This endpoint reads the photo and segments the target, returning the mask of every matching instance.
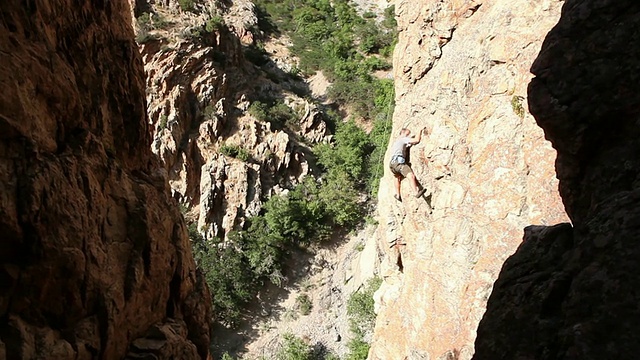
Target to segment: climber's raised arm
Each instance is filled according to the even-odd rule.
[[[418,133],[417,137],[412,140],[411,140],[409,144],[414,145],[420,143],[420,142],[422,138],[422,134],[425,133],[426,135],[427,131],[427,128],[425,127]]]

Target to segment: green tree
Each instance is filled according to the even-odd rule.
[[[331,219],[334,225],[346,227],[350,227],[356,224],[362,217],[362,209],[358,202],[360,196],[353,183],[346,172],[336,171],[329,171],[326,176],[326,180],[320,193],[320,199]]]
[[[376,315],[374,311],[374,304],[373,295],[381,285],[382,280],[376,277],[369,280],[362,290],[354,292],[349,298],[347,304],[347,313],[349,317],[351,330],[355,337],[348,343],[349,353],[346,360],[366,360],[370,346],[364,339],[365,335],[372,332],[375,324]]]
[[[180,0],[178,1],[180,6],[183,11],[194,11],[195,9],[195,5],[193,0]]]
[[[195,258],[197,265],[204,274],[207,283],[212,293],[213,312],[218,320],[227,325],[232,326],[236,324],[239,319],[242,307],[254,296],[255,278],[253,274],[246,271],[248,267],[248,262],[241,252],[231,244],[224,244],[206,241],[197,231],[193,223],[189,228],[189,233]]]
[[[372,331],[375,324],[376,315],[374,311],[374,302],[373,295],[379,288],[382,282],[380,278],[377,277],[370,279],[362,290],[354,292],[349,298],[347,304],[347,313],[350,319],[350,326],[352,331],[357,335],[363,335],[368,332]]]
[[[300,339],[291,334],[284,334],[284,343],[279,352],[277,353],[276,358],[278,360],[314,360],[312,356],[312,352],[309,346]]]
[[[325,167],[329,171],[333,170],[343,172],[349,175],[355,184],[361,181],[366,171],[364,167],[366,157],[371,148],[371,144],[367,135],[352,119],[347,122],[339,125],[335,135],[335,144],[333,147],[326,144],[319,145],[315,151],[318,157],[319,163]]]

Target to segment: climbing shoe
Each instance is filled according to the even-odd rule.
[[[397,201],[402,202],[402,200],[400,196],[401,195],[395,194],[394,197]]]
[[[424,189],[419,190],[417,194],[416,195],[415,194],[416,198],[420,198],[426,191],[426,189],[422,188]]]

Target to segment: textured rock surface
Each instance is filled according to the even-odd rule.
[[[396,4],[400,33],[394,60],[397,102],[394,118],[394,135],[404,126],[415,132],[426,126],[431,133],[411,151],[413,168],[418,178],[431,194],[424,199],[415,199],[407,182],[403,182],[404,202],[393,200],[392,177],[388,169],[382,181],[379,197],[379,246],[385,249],[387,258],[381,272],[385,281],[376,295],[378,315],[370,359],[468,359],[472,356],[476,329],[485,309],[487,299],[504,261],[520,245],[522,229],[531,224],[547,225],[567,220],[559,197],[553,165],[555,153],[526,109],[526,86],[531,78],[529,68],[539,51],[545,35],[558,20],[561,3],[554,1],[533,2],[519,0],[486,2],[462,1],[401,1]],[[407,243],[398,246],[401,258],[400,267],[393,243]]]
[[[197,220],[198,228],[208,238],[215,237],[224,238],[229,231],[240,228],[246,217],[257,214],[261,208],[263,199],[298,181],[310,171],[306,155],[309,150],[305,142],[314,143],[326,140],[328,133],[326,125],[313,105],[295,95],[292,90],[297,85],[277,64],[282,65],[277,57],[258,66],[245,59],[242,43],[254,40],[248,29],[256,26],[257,21],[252,3],[242,1],[230,2],[225,8],[210,10],[219,3],[204,0],[196,5],[204,8],[197,14],[182,11],[173,1],[168,4],[158,3],[144,5],[153,18],[164,18],[168,24],[150,31],[155,39],[140,44],[147,76],[147,95],[149,117],[154,126],[153,152],[160,157],[168,173],[174,197],[191,210],[190,216]],[[255,119],[246,112],[251,102],[266,96],[278,98],[295,110],[299,117],[299,130],[285,131],[273,128],[270,123]],[[205,33],[203,27],[212,13],[221,13],[227,25],[211,33]],[[246,150],[250,158],[246,161],[223,155],[219,152],[224,145],[235,146]],[[202,36],[184,36],[199,27]]]
[[[151,135],[145,110],[143,66],[133,39],[128,3],[124,0],[103,2],[62,0],[31,2],[8,0],[0,2],[0,81],[5,89],[0,96],[0,234],[0,344],[0,358],[19,359],[111,359],[124,358],[127,353],[133,358],[195,359],[208,357],[210,311],[208,290],[195,271],[184,222],[170,193],[165,174],[150,151]]]
[[[529,84],[529,102],[532,113],[558,152],[556,164],[562,198],[573,223],[547,228],[527,228],[523,245],[504,265],[478,331],[475,359],[636,359],[640,351],[639,326],[637,259],[640,255],[638,243],[640,218],[639,161],[640,67],[637,61],[640,51],[640,5],[633,1],[569,1],[565,3],[560,21],[547,37],[531,71],[537,76]]]

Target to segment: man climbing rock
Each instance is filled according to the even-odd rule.
[[[395,177],[395,189],[396,193],[394,197],[397,201],[402,201],[401,192],[401,182],[403,178],[408,178],[417,198],[421,197],[426,192],[425,188],[421,189],[415,176],[407,160],[408,158],[408,148],[413,145],[418,144],[421,140],[422,134],[427,132],[426,127],[421,130],[416,138],[410,137],[411,131],[406,128],[401,129],[398,137],[392,145],[390,168]]]

